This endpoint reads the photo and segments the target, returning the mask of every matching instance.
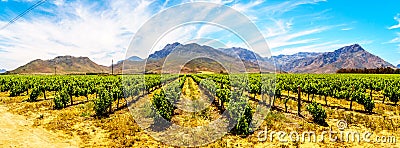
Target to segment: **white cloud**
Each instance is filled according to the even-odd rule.
[[[337,41],[333,41],[320,43],[312,43],[307,45],[294,47],[289,48],[285,48],[282,50],[273,52],[272,54],[275,55],[279,55],[283,54],[286,55],[290,55],[295,54],[301,52],[331,52],[340,48],[351,45],[355,44],[355,42],[342,42],[338,40]],[[361,45],[361,46],[370,44],[374,42],[375,41],[369,40],[365,40],[357,42],[357,44]]]
[[[64,5],[65,1],[63,0],[54,0],[54,4],[58,6],[60,6]]]
[[[313,29],[307,30],[305,30],[293,33],[288,33],[288,32],[280,34],[280,35],[275,37],[267,38],[270,48],[277,48],[292,45],[303,44],[310,43],[314,41],[318,40],[318,38],[298,39],[299,38],[304,37],[309,35],[316,34],[329,29],[331,27],[322,27]]]
[[[388,42],[389,43],[400,43],[400,37],[397,37]]]
[[[273,37],[288,33],[292,26],[293,25],[292,20],[287,21],[280,19],[279,20],[271,19],[274,23],[273,22],[274,26],[272,27],[266,27],[266,31],[264,31],[264,36],[267,38]]]
[[[161,10],[164,10],[171,2],[168,0],[159,4],[160,6],[155,8],[156,0],[142,0],[134,1],[130,0],[108,1],[76,1],[54,0],[49,2],[53,5],[51,8],[40,7],[36,8],[49,14],[44,15],[39,13],[33,13],[27,15],[5,29],[0,31],[0,54],[5,55],[0,61],[0,68],[13,69],[35,59],[50,59],[60,55],[87,56],[97,63],[104,65],[111,65],[111,59],[118,60],[125,58],[125,52],[132,38],[141,26],[152,16]],[[220,0],[211,2],[215,3],[227,5],[247,15],[253,22],[257,23],[261,19],[269,19],[272,23],[261,24],[257,24],[264,36],[268,40],[270,48],[282,47],[292,45],[299,45],[312,43],[320,39],[317,38],[304,38],[310,35],[319,33],[330,29],[325,27],[297,30],[293,29],[294,25],[293,18],[283,18],[280,15],[296,8],[301,5],[318,3],[324,0],[311,0],[289,1],[277,3],[270,3],[270,1],[256,0],[245,3],[231,0]],[[172,31],[168,33],[154,46],[154,50],[159,50],[168,43],[179,42],[187,42],[194,39],[209,37],[224,43],[228,46],[244,47],[245,44],[219,34],[220,37],[212,36],[212,34],[223,32],[221,28],[204,25],[202,26],[184,26]],[[242,24],[236,20],[228,17],[232,14],[225,14],[214,17],[218,21],[228,19],[234,23]],[[133,54],[145,57],[149,49],[135,49]],[[207,17],[209,10],[196,11],[195,18]],[[178,22],[180,18],[178,12],[176,15],[165,19],[171,21],[170,23]],[[1,27],[9,21],[0,21]],[[257,42],[262,39],[257,39],[248,42]]]
[[[160,38],[160,40],[155,44],[153,49],[149,54],[153,53],[155,51],[162,49],[165,45],[170,44],[176,42],[184,43],[187,42],[193,38],[195,31],[196,30],[198,29],[194,26],[192,25],[188,25],[186,26],[182,26],[173,30],[172,30]]]
[[[247,12],[253,9],[250,9],[261,4],[265,1],[263,0],[254,0],[256,1],[252,1],[248,3],[237,3],[231,6],[231,7],[240,12]]]
[[[283,54],[286,55],[290,55],[295,54],[301,52],[327,52],[335,50],[345,46],[353,44],[354,43],[338,43],[338,41],[332,41],[334,42],[330,42],[314,44],[303,46],[296,47],[290,48],[285,48],[282,50],[274,52],[271,53],[274,55],[279,55]]]
[[[272,4],[265,7],[263,7],[262,11],[258,11],[261,13],[266,13],[266,15],[272,16],[276,15],[280,15],[284,13],[288,12],[302,5],[312,4],[316,4],[320,2],[326,2],[326,0],[299,0],[295,1],[286,1],[276,4]]]
[[[354,29],[352,28],[343,28],[340,30],[344,31],[348,31]]]
[[[399,32],[395,34],[397,35],[397,36],[391,40],[390,41],[383,43],[386,44],[391,44],[396,43],[400,43],[400,32]]]
[[[0,50],[4,51],[5,58],[0,59],[0,63],[4,63],[3,68],[13,69],[32,60],[40,58],[45,59],[51,59],[58,55],[88,56],[97,63],[104,65],[111,65],[111,59],[119,60],[124,58],[125,51],[133,35],[143,22],[145,22],[152,14],[150,7],[151,1],[131,1],[127,0],[119,1],[110,1],[110,5],[104,6],[100,3],[86,3],[80,1],[65,3],[61,0],[53,1],[54,7],[52,10],[37,7],[46,11],[50,11],[55,17],[45,15],[39,16],[31,16],[35,18],[22,18],[18,21],[4,29],[0,31]],[[1,26],[7,22],[0,21]]]
[[[209,2],[217,4],[225,5],[226,4],[232,3],[234,0],[190,0],[187,2]]]
[[[240,1],[236,1],[230,0],[232,1],[222,2],[222,3],[220,2],[218,3],[226,5],[241,13],[250,19],[250,20],[256,22],[259,17],[254,8],[263,5],[261,4],[265,4],[265,0],[259,0],[249,1],[245,3],[241,3]]]
[[[397,14],[394,18],[394,20],[396,20],[398,24],[396,25],[394,25],[388,28],[389,30],[394,29],[400,28],[400,14]]]
[[[399,54],[400,52],[400,32],[396,33],[397,36],[391,40],[384,43],[382,44],[395,44],[396,48],[398,51]],[[396,62],[399,63],[400,65],[400,62]]]

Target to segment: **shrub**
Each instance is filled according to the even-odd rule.
[[[67,107],[67,103],[68,104],[70,100],[70,96],[67,91],[66,89],[61,89],[63,90],[60,90],[58,94],[57,94],[53,100],[54,104],[54,109],[59,109]]]
[[[54,109],[62,109],[63,107],[62,99],[61,99],[60,95],[56,95],[54,99],[53,100],[54,105]]]
[[[10,89],[10,97],[12,97],[21,96],[19,95],[25,91],[27,91],[27,87],[26,89],[25,86],[21,86],[24,84],[17,84],[13,85]]]
[[[40,95],[41,91],[39,88],[40,87],[35,87],[31,90],[33,91],[30,93],[30,97],[29,97],[28,101],[33,102],[37,101],[38,96]]]
[[[156,109],[159,115],[165,119],[165,120],[169,121],[171,120],[174,108],[172,104],[166,99],[165,98],[165,93],[162,89],[160,92],[161,93],[155,93],[153,97],[152,102]]]
[[[231,96],[231,91],[228,89],[217,89],[216,91],[216,95],[220,100],[222,104],[221,105],[225,104],[223,103],[225,102],[229,102],[229,100]]]
[[[364,107],[365,111],[372,112],[372,110],[373,110],[375,106],[374,107],[374,102],[372,98],[370,97],[372,96],[366,96],[363,102]]]
[[[392,103],[393,102],[397,105],[398,102],[400,97],[400,90],[398,91],[394,90],[390,93],[389,98],[389,99]]]
[[[327,117],[325,110],[323,109],[321,105],[317,104],[315,101],[311,103],[307,106],[307,109],[313,117],[313,121],[319,124],[324,124]]]
[[[60,94],[60,99],[63,104],[63,106],[64,108],[68,106],[67,105],[70,101],[71,96],[70,95],[67,89],[64,88],[60,91],[59,96]]]
[[[111,104],[113,99],[112,98],[112,94],[107,91],[107,90],[103,88],[98,91],[98,93],[99,95],[94,102],[95,105],[94,108],[95,111],[97,116],[103,116],[107,114],[107,108],[109,108]],[[111,113],[111,110],[110,111]]]
[[[252,116],[253,112],[248,102],[246,102],[246,97],[244,96],[239,96],[241,95],[237,93],[239,92],[233,92],[232,94],[232,98],[229,103],[228,107],[228,111],[230,120],[236,121],[236,124],[232,130],[233,133],[238,134],[242,134],[246,135],[251,134],[252,129],[251,128]]]
[[[234,130],[236,134],[242,134],[246,135],[250,134],[252,130],[251,128],[252,116],[252,112],[251,108],[248,103],[245,107],[243,114],[238,119],[237,125],[235,126]]]

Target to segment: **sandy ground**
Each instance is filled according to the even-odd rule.
[[[7,111],[7,107],[0,105],[0,147],[35,147],[35,148],[39,147],[43,148],[54,147],[78,147],[77,139],[71,139],[63,138],[63,135],[58,134],[50,132],[45,129],[41,128],[32,127],[33,122],[28,120],[24,117],[19,115],[15,115]]]

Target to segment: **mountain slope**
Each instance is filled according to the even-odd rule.
[[[285,55],[273,56],[270,58],[265,58],[265,61],[273,62],[275,63],[278,70],[287,71],[292,71],[290,70],[294,67],[297,67],[301,62],[302,60],[307,59],[312,59],[318,57],[318,56],[323,54],[323,53],[305,52],[301,52],[291,55]]]
[[[126,61],[130,61],[137,62],[143,61],[145,60],[137,56],[133,56],[131,57],[130,57],[126,59],[125,58]],[[124,60],[121,60],[116,63],[122,63]]]
[[[137,56],[133,56],[129,58],[126,60],[135,61],[143,61],[143,59]]]
[[[133,57],[129,57],[129,58],[125,60],[134,61],[141,61],[145,60],[137,56],[131,56]]]
[[[353,44],[355,45],[346,46],[334,51],[335,52],[329,52],[321,54],[314,58],[306,58],[297,60],[294,65],[287,67],[290,72],[301,73],[334,73],[338,70],[342,68],[346,69],[349,68],[354,68],[358,69],[367,68],[390,67],[394,67],[393,65],[385,61],[379,57],[372,54],[363,49],[359,44]]]
[[[208,71],[218,73],[222,71],[225,72],[229,71],[233,72],[250,71],[254,71],[255,64],[247,61],[244,62],[244,65],[240,66],[242,61],[238,58],[233,57],[221,51],[208,46],[203,46],[193,43],[189,44],[178,46],[168,55],[163,62],[163,66],[161,70],[170,73],[175,73],[180,72],[182,66],[183,72],[193,72]],[[220,66],[214,66],[219,64],[225,66],[222,70]]]
[[[9,73],[14,74],[38,74],[55,73],[59,74],[80,73],[101,73],[108,72],[110,71],[108,67],[99,65],[90,60],[88,57],[83,57],[63,56],[59,56],[55,58],[50,60],[43,60],[39,59],[29,62],[29,63],[9,72]]]
[[[220,49],[222,51],[226,54],[227,54],[234,57],[238,57],[243,60],[246,61],[250,61],[254,62],[258,60],[262,60],[263,59],[259,54],[255,53],[254,52],[247,49],[241,48],[234,47],[230,48]]]
[[[400,69],[400,64],[398,64],[397,67],[398,68]]]
[[[175,48],[181,45],[183,45],[177,42],[176,42],[172,44],[167,44],[162,50],[158,51],[157,51],[154,53],[150,55],[149,55],[148,59],[151,60],[158,60],[164,58],[170,54]]]
[[[173,44],[168,44],[165,48],[150,55],[146,63],[142,62],[134,62],[125,60],[123,64],[122,63],[114,66],[118,68],[118,72],[122,71],[123,66],[124,68],[124,73],[143,73],[146,68],[145,73],[196,73],[204,71],[212,72],[217,73],[230,71],[233,72],[255,72],[260,71],[256,62],[248,61],[242,61],[239,57],[235,57],[227,54],[221,50],[215,49],[211,47],[207,46],[202,46],[195,43],[188,44],[184,45],[179,43],[175,43]],[[144,64],[147,66],[145,68]]]

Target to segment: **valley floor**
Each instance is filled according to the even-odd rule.
[[[33,123],[31,119],[28,119],[23,116],[13,114],[7,111],[9,109],[2,105],[0,108],[0,147],[30,147],[34,148],[41,147],[62,147],[66,148],[71,147],[79,147],[79,139],[73,139],[65,138],[65,135],[61,133],[54,133],[42,128],[35,128],[37,127],[32,128]]]

